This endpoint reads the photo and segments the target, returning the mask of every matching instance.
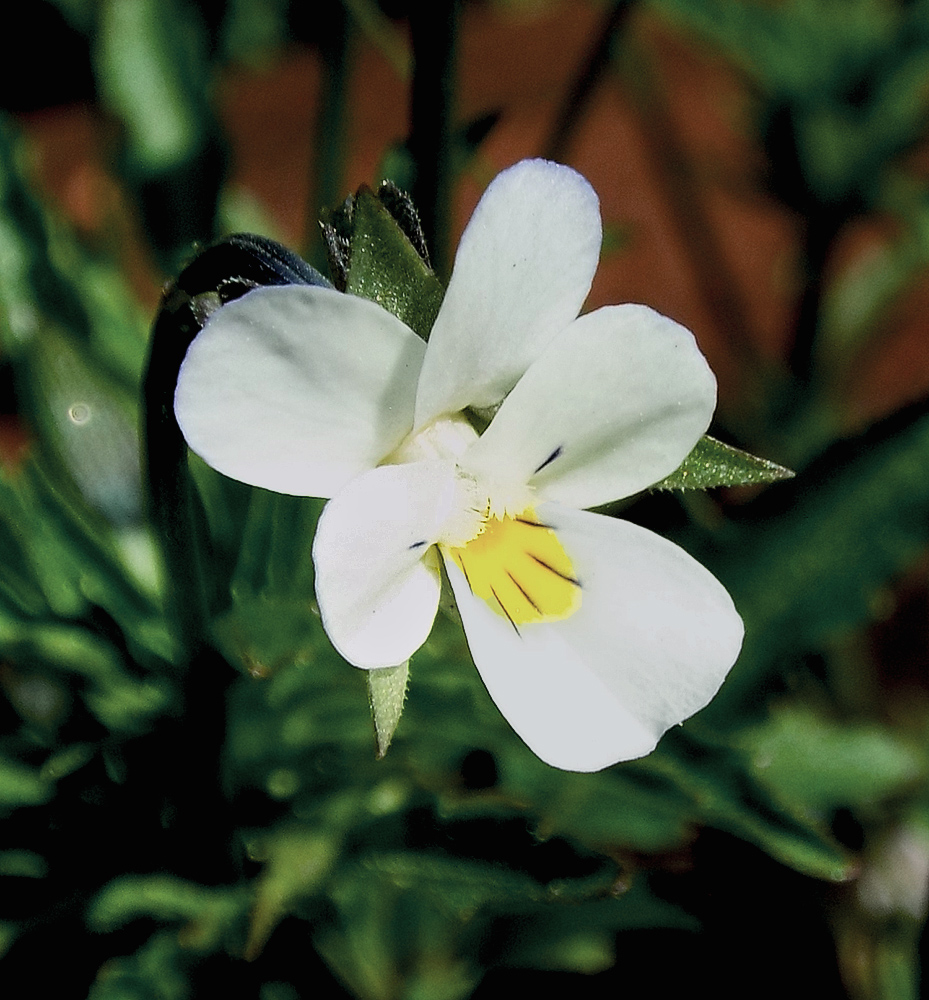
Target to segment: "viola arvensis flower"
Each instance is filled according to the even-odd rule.
[[[568,167],[533,159],[502,172],[486,190],[460,242],[452,277],[427,344],[379,304],[330,289],[301,286],[259,288],[214,313],[194,341],[181,370],[175,404],[179,422],[191,447],[212,467],[238,480],[282,493],[331,498],[320,519],[313,551],[318,602],[325,630],[344,659],[361,668],[380,668],[405,662],[430,635],[446,570],[474,661],[498,709],[539,758],[562,769],[589,771],[649,753],[666,730],[708,704],[741,648],[742,623],[721,583],[677,545],[634,524],[586,510],[641,491],[675,471],[708,427],[715,405],[715,380],[689,330],[641,305],[608,306],[578,317],[597,267],[602,236],[598,200],[588,181]]]

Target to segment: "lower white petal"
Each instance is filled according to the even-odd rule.
[[[522,739],[544,761],[567,770],[592,771],[649,753],[667,729],[687,718],[710,702],[739,653],[743,626],[725,589],[708,571],[676,545],[634,524],[546,503],[537,509],[538,518],[554,527],[583,587],[581,606],[571,617],[559,622],[513,626],[472,595],[463,575],[451,561],[445,561],[474,661],[495,703]]]
[[[313,548],[317,598],[324,626],[333,644],[346,660],[358,667],[373,668],[396,665],[407,659],[428,638],[438,606],[441,587],[438,559],[432,547],[448,518],[456,495],[454,466],[452,462],[434,461],[379,467],[358,477],[328,503],[319,521]]]
[[[597,771],[616,762],[646,755],[656,744],[651,734],[632,716],[567,643],[557,624],[521,626],[519,632],[471,593],[459,568],[447,560],[446,566],[474,662],[493,701],[515,731],[538,757],[554,767],[572,771]]]

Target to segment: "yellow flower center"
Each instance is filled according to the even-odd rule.
[[[552,528],[540,522],[531,508],[516,516],[492,517],[484,522],[483,530],[464,545],[445,548],[448,554],[460,568],[472,592],[484,600],[498,614],[508,619],[513,626],[566,619],[581,606],[581,587],[570,560]]]

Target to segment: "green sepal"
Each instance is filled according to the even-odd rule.
[[[371,670],[367,674],[369,700],[375,728],[378,759],[382,759],[386,754],[401,716],[406,696],[409,674],[409,660],[397,666]]]
[[[738,486],[767,484],[792,478],[795,474],[785,467],[726,444],[708,435],[704,435],[677,470],[653,486],[654,490],[708,489],[723,486]]]
[[[416,236],[418,224],[412,204],[394,187],[383,189],[377,194],[363,186],[353,198],[330,216],[330,264],[336,256],[343,267],[347,261],[344,279],[346,292],[373,300],[402,321],[421,337],[427,340],[444,295],[444,289],[425,259],[425,247]],[[402,713],[408,682],[409,662],[397,666],[368,672],[368,690],[379,760],[385,756]]]
[[[411,196],[389,179],[381,182],[377,190],[377,199],[391,215],[427,267],[431,269],[433,265],[419,215]]]
[[[401,320],[422,338],[427,340],[444,295],[444,288],[384,203],[368,187],[362,187],[355,196],[353,204],[350,243],[350,260],[347,272],[345,290],[349,293],[373,300]]]

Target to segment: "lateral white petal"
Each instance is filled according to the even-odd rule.
[[[709,572],[673,543],[630,523],[546,503],[537,510],[540,517],[555,528],[583,587],[581,608],[562,622],[518,626],[518,632],[471,593],[463,576],[449,560],[446,564],[473,657],[494,702],[522,739],[542,760],[566,770],[591,771],[649,753],[669,727],[684,720],[711,701],[739,652],[743,626],[726,591]]]
[[[216,311],[193,342],[181,367],[175,399],[175,413],[189,446],[212,467],[237,480],[285,494],[330,497],[355,476],[377,465],[411,430],[416,386],[426,345],[400,321],[374,303],[330,289],[295,285],[257,289]]]
[[[541,160],[526,160],[500,173],[485,191],[461,239],[448,288],[431,334],[417,397],[415,423],[418,428],[440,414],[459,411],[466,406],[486,407],[498,403],[557,333],[577,316],[590,288],[599,258],[601,229],[598,198],[589,183],[571,168]]]
[[[490,480],[532,484],[542,498],[586,509],[639,492],[676,469],[709,426],[716,400],[716,381],[689,330],[643,305],[623,305],[598,309],[571,324],[529,369],[504,402],[486,431],[466,456],[467,469]]]
[[[441,460],[380,467],[359,476],[326,505],[318,525],[313,548],[316,592],[323,624],[332,643],[346,660],[358,667],[375,668],[403,663],[426,640],[434,621],[441,588],[438,560],[432,547],[453,508],[455,495],[455,464]]]

